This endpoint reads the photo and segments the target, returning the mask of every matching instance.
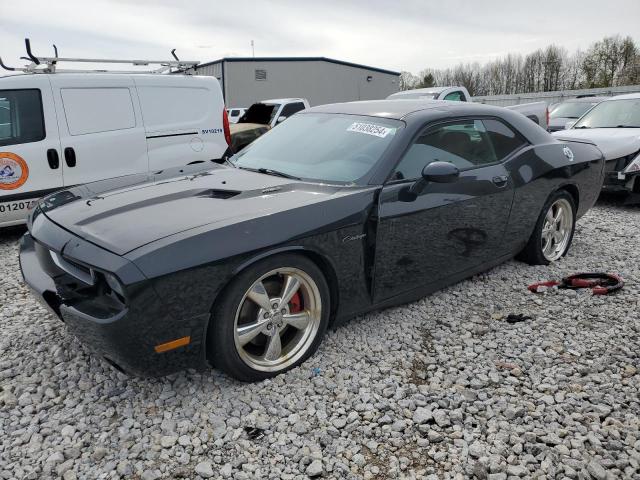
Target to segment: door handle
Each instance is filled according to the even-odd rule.
[[[495,185],[499,187],[503,187],[507,184],[508,180],[508,176],[504,175],[500,175],[502,176],[497,176],[493,177],[492,181]]]
[[[58,169],[59,167],[59,157],[57,149],[50,149],[48,150],[47,151],[47,157],[48,163],[51,169]]]
[[[70,147],[66,147],[64,150],[65,161],[68,167],[75,167],[76,165],[76,157],[74,149]]]

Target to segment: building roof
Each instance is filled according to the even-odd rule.
[[[196,65],[195,69],[224,62],[297,62],[320,61],[358,68],[391,75],[400,76],[400,72],[393,71],[339,60],[323,57],[226,57],[217,60]]]

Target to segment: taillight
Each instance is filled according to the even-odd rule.
[[[548,106],[546,109],[546,120],[547,128],[549,127],[550,119],[550,114]]]
[[[225,139],[229,147],[230,145],[231,147],[231,135],[229,123],[228,114],[226,108],[223,108],[223,128]]]

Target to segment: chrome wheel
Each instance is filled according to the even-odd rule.
[[[236,350],[245,364],[256,370],[274,372],[287,368],[305,354],[313,343],[320,327],[322,307],[320,293],[318,287],[312,278],[300,269],[285,267],[270,271],[254,282],[244,295],[236,311],[234,327],[234,338]]]
[[[565,198],[560,198],[551,205],[545,217],[542,232],[542,252],[545,258],[549,261],[555,261],[562,257],[566,251],[570,241],[573,229],[574,218],[573,217],[573,210],[569,202]]]

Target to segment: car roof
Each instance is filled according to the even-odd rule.
[[[598,96],[592,96],[594,97],[589,97],[571,98],[563,101],[557,104],[558,105],[562,104],[563,103],[591,103],[603,101],[611,98],[612,97]]]
[[[431,87],[427,88],[422,88],[406,90],[397,92],[393,94],[398,96],[402,95],[417,94],[425,93],[423,94],[438,93],[444,92],[443,91],[454,87]]]
[[[471,110],[480,109],[489,109],[500,108],[486,105],[466,102],[420,99],[387,99],[383,100],[360,101],[330,104],[313,107],[304,111],[312,113],[316,112],[323,113],[349,114],[397,119],[401,119],[412,113],[421,111],[441,109],[441,110],[450,111],[452,107],[457,107]]]
[[[618,95],[611,97],[609,97],[606,101],[624,100],[629,99],[640,99],[640,93],[632,93],[630,94]]]

